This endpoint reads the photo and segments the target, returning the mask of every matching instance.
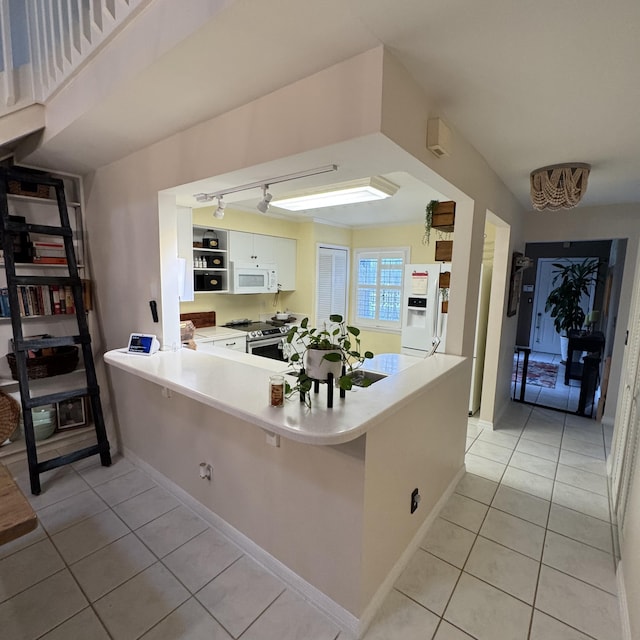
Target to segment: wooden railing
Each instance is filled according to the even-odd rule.
[[[85,61],[137,11],[153,0],[0,0],[0,31],[2,64],[0,68],[0,114],[36,102],[44,103]]]

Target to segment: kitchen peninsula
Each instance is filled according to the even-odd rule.
[[[335,398],[334,409],[326,409],[324,386],[310,409],[293,398],[282,408],[268,406],[268,376],[286,370],[287,364],[221,348],[218,352],[200,353],[184,349],[143,357],[116,351],[105,353],[116,394],[123,386],[136,391],[119,397],[132,398],[119,408],[122,445],[126,455],[146,468],[162,483],[189,495],[204,516],[246,548],[259,551],[258,557],[351,631],[358,633],[367,623],[443,501],[452,490],[463,468],[467,407],[457,396],[468,384],[469,362],[461,357],[439,354],[423,360],[391,353],[376,357],[366,368],[390,375],[371,386],[348,392],[345,400]],[[199,479],[199,463],[212,464],[212,481]],[[417,487],[422,499],[416,512],[410,514],[411,494]]]

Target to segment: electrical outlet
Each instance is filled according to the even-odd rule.
[[[418,488],[416,488],[412,491],[411,496],[411,502],[410,513],[412,514],[417,510],[419,503],[421,499]]]

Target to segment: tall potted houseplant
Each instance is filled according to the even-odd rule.
[[[599,265],[599,260],[592,258],[588,258],[580,263],[552,263],[555,268],[552,284],[556,287],[549,293],[544,310],[551,313],[556,331],[560,334],[561,341],[562,359],[566,362],[568,339],[568,331],[581,329],[585,321],[586,314],[580,303],[583,296],[589,294],[591,285],[596,282]]]

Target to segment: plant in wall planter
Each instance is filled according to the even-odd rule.
[[[587,316],[580,303],[583,296],[590,294],[590,288],[598,279],[599,260],[593,258],[588,258],[580,263],[552,263],[555,269],[552,285],[558,285],[549,293],[544,310],[551,313],[556,331],[560,334],[562,354],[562,360],[566,362],[568,339],[568,331],[581,329]]]
[[[425,231],[422,240],[422,244],[425,245],[429,244],[431,231],[433,222],[433,216],[436,208],[439,203],[439,200],[432,200],[426,205],[425,212]]]
[[[449,288],[440,288],[441,306],[441,312],[444,314],[448,313]]]
[[[314,382],[327,382],[330,373],[340,389],[346,391],[355,386],[368,386],[372,383],[368,378],[356,383],[350,374],[367,359],[373,358],[374,354],[370,351],[360,352],[360,330],[352,326],[348,326],[341,315],[330,315],[331,325],[321,329],[308,326],[309,318],[303,319],[299,326],[292,327],[287,335],[286,340],[290,352],[289,361],[299,368],[296,384],[292,385],[286,383],[285,391],[288,398],[299,392],[307,405],[311,405],[310,392]]]

